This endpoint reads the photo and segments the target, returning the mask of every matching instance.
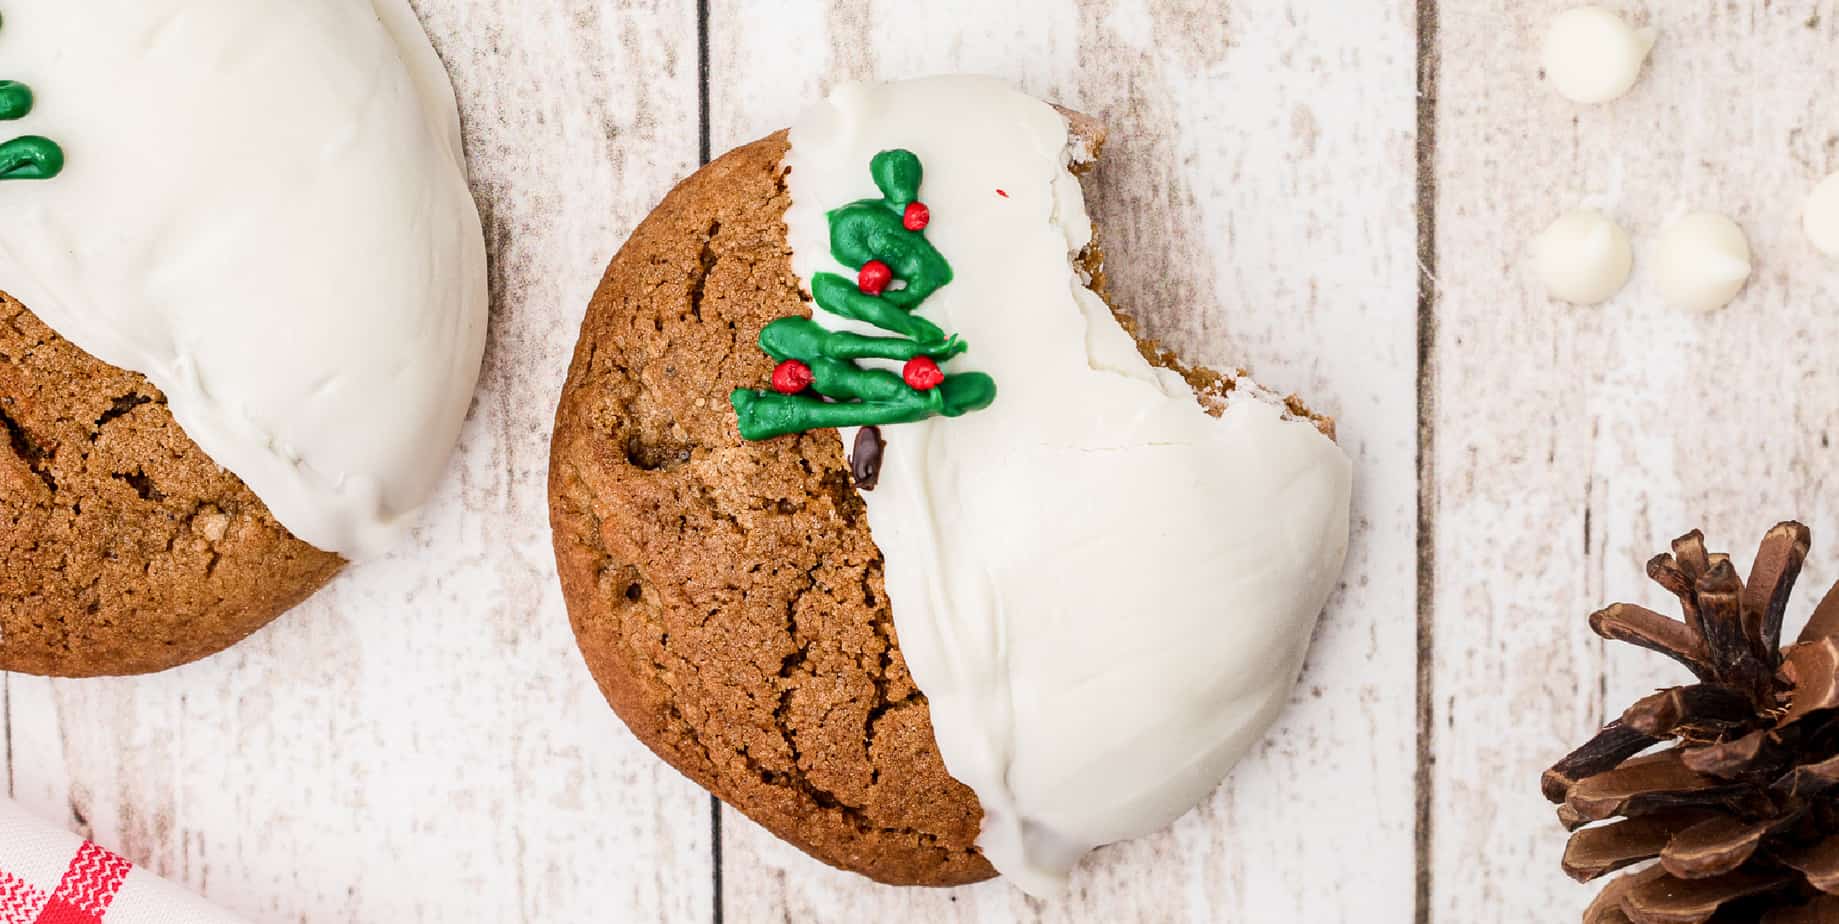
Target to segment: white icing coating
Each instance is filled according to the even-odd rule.
[[[19,129],[60,141],[69,159],[64,174],[51,182],[0,182],[0,285],[73,343],[109,363],[143,373],[165,393],[177,422],[211,457],[246,482],[291,532],[315,546],[356,558],[374,556],[390,546],[440,478],[470,402],[483,350],[487,301],[483,236],[465,175],[454,94],[444,69],[405,0],[8,0],[0,33],[2,70],[36,90],[37,107]]]
[[[1609,300],[1625,286],[1631,274],[1633,263],[1632,246],[1627,232],[1605,213],[1591,209],[1579,209],[1564,214],[1534,241],[1534,258],[1538,272],[1547,290],[1554,298],[1582,305],[1595,305]]]
[[[1726,307],[1744,288],[1753,270],[1751,249],[1744,232],[1732,219],[1716,213],[1695,212],[1678,219],[1664,230],[1656,245],[1656,265],[1661,293],[1667,303],[1679,309],[1709,312]]]
[[[1307,422],[1292,421],[1246,383],[1221,419],[1205,415],[1182,378],[1148,364],[1101,300],[1085,288],[1071,260],[1092,238],[1081,187],[1065,168],[1074,154],[1066,120],[1049,106],[986,78],[944,77],[890,84],[844,86],[802,118],[791,134],[788,225],[795,270],[808,286],[815,272],[842,270],[829,254],[825,210],[876,194],[867,171],[872,155],[889,147],[914,150],[926,169],[921,195],[933,214],[928,236],[954,267],[955,280],[921,305],[920,314],[967,340],[970,350],[947,371],[988,371],[1000,389],[994,407],[961,418],[890,427],[879,488],[864,495],[905,659],[930,704],[937,741],[950,773],[973,788],[986,812],[979,846],[999,870],[1033,895],[1058,891],[1071,867],[1092,847],[1159,830],[1207,796],[1274,720],[1297,676],[1314,623],[1339,577],[1347,541],[1351,464],[1342,451]],[[819,310],[817,319],[834,328],[864,329]]]
[[[1626,94],[1638,81],[1645,62],[1657,39],[1657,33],[1651,28],[1635,29],[1618,14],[1599,6],[1583,6],[1566,11],[1553,19],[1545,38],[1543,63],[1547,79],[1559,94],[1575,102],[1589,104],[1609,102]]]
[[[1818,185],[1810,196],[1804,212],[1804,228],[1810,240],[1818,250],[1829,256],[1839,257],[1839,174],[1833,174]]]

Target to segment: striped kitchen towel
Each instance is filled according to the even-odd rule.
[[[114,853],[37,819],[9,800],[0,797],[0,924],[233,924],[240,919],[203,901],[198,897],[139,868]]]

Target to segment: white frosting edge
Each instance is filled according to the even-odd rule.
[[[279,0],[146,0],[132,4],[67,4],[65,0],[16,0],[8,6],[0,41],[9,70],[37,90],[38,106],[20,127],[61,141],[70,161],[63,176],[43,183],[0,183],[0,208],[13,218],[0,232],[0,283],[59,334],[105,362],[141,373],[163,392],[176,422],[214,461],[243,480],[291,533],[314,546],[355,559],[380,556],[398,542],[441,478],[467,412],[483,355],[488,295],[482,226],[468,187],[456,98],[447,74],[407,0],[324,0],[316,7]]]
[[[828,254],[825,210],[874,192],[865,175],[869,156],[888,146],[914,148],[928,169],[921,195],[933,209],[932,237],[958,271],[958,279],[919,310],[951,333],[983,315],[960,310],[986,276],[967,264],[967,255],[1011,244],[986,235],[987,248],[955,246],[952,237],[967,224],[990,232],[983,215],[958,215],[936,177],[953,169],[953,155],[993,147],[978,118],[992,106],[1008,115],[994,119],[1004,148],[1032,150],[1037,171],[1016,182],[1045,187],[1026,197],[1040,202],[1060,243],[1050,260],[1043,251],[1020,274],[1043,282],[1059,273],[1087,331],[1083,353],[1092,376],[1132,380],[1183,420],[1249,452],[1234,458],[1246,471],[1282,468],[1271,490],[1285,495],[1300,483],[1308,493],[1290,519],[1269,508],[1246,529],[1258,540],[1228,543],[1253,579],[1229,588],[1256,609],[1274,587],[1278,602],[1236,628],[1242,646],[1209,663],[1173,653],[1180,669],[1141,671],[1091,702],[1045,701],[1069,689],[1064,674],[1078,654],[1058,651],[999,602],[1006,579],[991,585],[987,567],[1002,554],[984,546],[963,551],[947,520],[959,518],[951,492],[960,470],[949,462],[953,445],[977,445],[994,466],[1004,436],[978,433],[1018,410],[1017,381],[998,373],[998,405],[969,417],[888,428],[881,486],[865,496],[873,534],[886,559],[887,584],[904,658],[929,701],[937,740],[948,770],[976,792],[986,814],[979,847],[999,870],[1032,895],[1055,894],[1078,859],[1095,846],[1158,830],[1202,800],[1273,722],[1297,677],[1316,618],[1337,582],[1347,543],[1352,463],[1309,422],[1291,420],[1273,394],[1246,382],[1217,421],[1202,414],[1185,380],[1147,365],[1073,262],[1091,240],[1081,189],[1066,166],[1088,159],[1056,111],[991,79],[943,77],[890,85],[845,85],[798,122],[787,157],[792,199],[786,218],[795,271],[806,286],[817,271],[843,271]],[[1121,715],[1115,704],[1176,677],[1194,677],[1196,667],[1217,669],[1204,709],[1174,690],[1164,713]],[[947,370],[1002,367],[1022,340],[967,334],[972,351]],[[1073,740],[1074,730],[1113,737],[1120,746]],[[943,463],[947,494],[935,494],[929,473]],[[818,310],[816,318],[834,329],[862,329]],[[1198,632],[1219,631],[1217,620],[1184,626]],[[962,468],[969,479],[991,470],[975,462]],[[1084,635],[1101,642],[1103,625]],[[1241,668],[1250,678],[1219,677]]]

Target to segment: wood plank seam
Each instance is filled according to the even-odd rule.
[[[712,158],[711,143],[711,113],[710,98],[711,88],[710,39],[710,0],[697,0],[696,10],[698,34],[699,153],[700,163],[706,166]]]
[[[712,160],[711,103],[711,16],[709,0],[696,0],[699,126],[699,164],[706,165]],[[718,797],[711,795],[709,799],[711,846],[710,864],[712,885],[711,914],[713,924],[723,924],[724,916],[722,838],[723,805]]]
[[[1417,135],[1415,148],[1417,181],[1416,219],[1418,224],[1417,371],[1417,459],[1418,489],[1417,512],[1417,765],[1415,775],[1415,922],[1430,924],[1433,889],[1432,846],[1433,764],[1435,739],[1434,630],[1436,484],[1435,461],[1435,351],[1438,253],[1436,231],[1437,186],[1436,161],[1438,76],[1438,0],[1417,0]]]
[[[1364,468],[1354,556],[1343,600],[1323,619],[1305,678],[1278,728],[1207,805],[1163,833],[1112,848],[1081,871],[1076,893],[1054,905],[1031,905],[1000,883],[943,893],[883,889],[813,865],[739,816],[724,825],[723,880],[738,920],[1133,921],[1412,919],[1415,881],[1416,583],[1417,434],[1415,226],[1416,3],[1367,5],[1352,17],[1300,0],[1265,3],[1015,3],[939,0],[937,17],[891,21],[879,4],[826,0],[763,4],[750,0],[710,2],[723,31],[712,35],[715,153],[782,124],[837,82],[961,70],[995,73],[1028,91],[1104,118],[1119,145],[1086,194],[1110,241],[1115,285],[1155,334],[1219,363],[1250,361],[1273,386],[1336,399]],[[1329,888],[1308,879],[1318,841],[1295,835],[1295,818],[1312,818],[1312,832],[1385,840],[1384,856]],[[1330,779],[1334,788],[1357,787],[1380,807],[1371,819],[1349,820],[1320,789]],[[1369,326],[1386,333],[1380,351],[1345,332]],[[1386,68],[1382,79],[1334,65],[1356,60]],[[1367,299],[1337,297],[1378,282],[1384,294]],[[771,63],[773,81],[752,80]]]
[[[0,722],[4,722],[6,781],[6,794],[10,799],[14,794],[13,743],[12,715],[10,699],[11,675],[0,675]]]

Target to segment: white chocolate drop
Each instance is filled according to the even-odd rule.
[[[1636,29],[1618,14],[1598,6],[1583,6],[1562,13],[1552,21],[1545,40],[1543,62],[1547,78],[1559,94],[1575,102],[1587,104],[1605,103],[1625,95],[1638,81],[1644,64],[1656,41],[1657,33],[1651,28]]]
[[[1809,238],[1816,248],[1828,256],[1839,257],[1839,174],[1834,174],[1818,185],[1810,196],[1804,215],[1804,227]]]
[[[1696,212],[1677,220],[1662,233],[1657,246],[1656,262],[1661,293],[1666,302],[1676,308],[1709,312],[1725,307],[1743,290],[1753,270],[1752,253],[1744,231],[1732,219],[1716,213]]]
[[[1595,305],[1609,300],[1626,285],[1633,267],[1633,251],[1627,232],[1607,215],[1597,210],[1580,209],[1564,214],[1533,242],[1534,258],[1539,275],[1551,297],[1581,305]]]

